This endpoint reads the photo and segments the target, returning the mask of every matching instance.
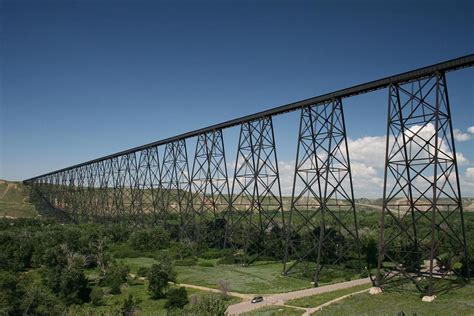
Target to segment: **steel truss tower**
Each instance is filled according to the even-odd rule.
[[[222,130],[214,130],[210,132],[201,134],[197,138],[195,153],[193,163],[191,182],[192,200],[192,208],[196,217],[195,232],[195,241],[199,244],[206,244],[211,247],[224,247],[227,224],[225,220],[229,210],[230,202],[230,197],[223,136]]]
[[[454,285],[450,281],[458,276],[469,280],[469,272],[463,214],[454,140],[445,74],[441,72],[436,72],[424,78],[403,84],[390,84],[389,89],[387,138],[384,189],[377,277],[378,285],[384,287],[412,283],[421,292],[429,296],[443,291]]]
[[[162,187],[160,200],[163,201],[160,212],[164,217],[164,226],[171,231],[178,233],[180,239],[184,239],[195,240],[194,234],[195,218],[191,203],[191,191],[187,152],[185,140],[179,140],[165,145],[164,157],[163,157],[161,173],[162,177],[161,181]]]
[[[281,191],[273,128],[272,117],[266,117],[255,121],[243,123],[241,127],[232,188],[232,195],[230,215],[230,243],[234,248],[242,250],[242,264],[250,264],[267,251],[272,251],[283,248],[283,229],[284,223]],[[280,245],[269,245],[270,240],[275,239],[269,237],[274,234],[282,241]]]
[[[302,269],[304,274],[311,275],[317,287],[324,266],[330,267],[351,261],[351,265],[359,269],[360,259],[360,250],[358,234],[351,173],[342,104],[340,99],[334,99],[327,102],[306,107],[301,110],[300,126],[294,179],[290,213],[288,223],[286,249],[284,264],[284,274],[288,274],[298,267]],[[307,262],[316,262],[315,267]]]

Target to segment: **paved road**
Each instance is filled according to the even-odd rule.
[[[299,298],[305,297],[338,290],[352,287],[364,284],[370,284],[371,282],[370,278],[364,278],[345,282],[307,289],[284,293],[276,294],[263,295],[264,299],[263,302],[253,304],[249,301],[245,301],[237,304],[232,305],[228,307],[227,311],[230,316],[238,315],[242,313],[251,311],[265,306],[272,305],[284,305],[286,301]]]

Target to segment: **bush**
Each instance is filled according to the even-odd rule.
[[[166,247],[169,245],[170,237],[169,233],[160,227],[156,227],[150,230],[148,229],[138,230],[132,234],[129,240],[134,249],[142,250],[147,251],[151,251],[161,249]]]
[[[185,311],[192,315],[224,316],[227,308],[227,304],[223,296],[218,294],[207,294],[197,298],[197,302],[194,302],[186,307]]]
[[[232,256],[229,256],[222,258],[217,261],[217,264],[234,264],[235,262],[235,258]]]
[[[199,261],[198,266],[205,267],[214,267],[214,264],[212,262],[208,262],[202,261],[204,262],[200,262]]]
[[[146,267],[140,267],[137,271],[137,275],[141,277],[146,277],[148,274],[150,270],[150,268]]]
[[[128,297],[128,298],[124,300],[124,301],[122,305],[121,311],[124,316],[130,316],[135,314],[135,311],[139,309],[139,304],[142,302],[137,298],[136,300],[130,293]]]
[[[193,266],[197,264],[197,260],[194,258],[185,258],[187,259],[177,260],[174,263],[175,266]]]
[[[167,296],[168,299],[165,304],[165,308],[168,309],[175,309],[173,308],[181,309],[186,305],[189,303],[186,290],[183,286],[178,288],[173,288],[168,291]]]
[[[144,256],[143,251],[137,250],[138,249],[133,249],[131,245],[127,244],[118,244],[111,247],[110,248],[110,252],[112,253],[114,258],[133,258],[142,257]]]
[[[81,269],[66,269],[61,273],[60,290],[61,295],[64,300],[67,304],[81,304],[90,300],[90,294],[91,290],[88,284],[88,280]]]
[[[102,304],[102,300],[104,295],[104,291],[99,287],[94,287],[91,292],[90,295],[90,297],[91,303],[97,306],[101,305]]]
[[[220,249],[212,248],[207,250],[200,255],[201,258],[206,259],[217,259],[225,257],[232,256],[233,249]]]
[[[129,268],[125,266],[119,265],[115,265],[117,266],[113,266],[107,271],[106,275],[101,284],[107,286],[111,287],[111,294],[119,294],[121,293],[120,286],[127,281],[127,277],[129,270]]]
[[[150,294],[153,299],[158,299],[164,297],[164,294],[169,285],[170,281],[176,281],[176,274],[172,268],[171,262],[169,258],[163,257],[162,261],[157,264],[152,265],[148,274],[148,280],[149,282],[148,286],[148,290]]]

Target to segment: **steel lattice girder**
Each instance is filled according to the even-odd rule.
[[[354,258],[360,261],[360,250],[355,209],[351,172],[348,153],[345,126],[341,99],[335,99],[329,102],[306,107],[301,110],[300,127],[290,213],[288,222],[284,274],[289,273],[303,262],[316,261],[313,277],[317,285],[319,273],[324,265],[333,265]],[[290,258],[296,260],[290,264]],[[346,246],[342,246],[344,239]]]
[[[192,208],[196,217],[195,230],[195,241],[199,244],[203,243],[213,247],[225,247],[225,229],[227,226],[225,220],[229,210],[230,202],[230,196],[223,137],[222,130],[215,130],[198,136],[197,139],[191,176]],[[208,234],[212,235],[215,238],[209,238]],[[222,238],[216,238],[219,233]]]
[[[445,75],[438,72],[428,77],[406,85],[393,84],[389,88],[389,107],[384,188],[377,280],[378,284],[386,287],[408,280],[412,281],[419,290],[429,295],[442,291],[453,284],[441,281],[453,277],[460,272],[453,268],[454,262],[462,262],[465,272],[462,277],[469,279],[466,241],[453,131]],[[388,260],[393,263],[387,265]]]
[[[161,181],[163,190],[161,192],[162,207],[161,211],[165,217],[165,228],[169,222],[169,218],[167,218],[169,213],[174,213],[177,217],[179,221],[180,238],[194,239],[194,226],[195,220],[194,213],[191,206],[191,192],[187,153],[185,139],[166,144],[165,148],[161,171],[162,177]]]
[[[283,240],[283,228],[284,224],[281,191],[272,120],[270,116],[262,119],[242,124],[241,126],[237,156],[235,165],[232,189],[231,209],[229,214],[230,230],[229,242],[235,248],[243,250],[244,254],[250,257],[243,257],[243,263],[248,264],[254,261],[263,253],[269,250],[267,245],[270,234],[275,234]]]

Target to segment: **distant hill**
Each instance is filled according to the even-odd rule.
[[[36,194],[31,194],[31,189],[20,182],[5,181],[0,179],[0,217],[12,217],[16,218],[35,217],[39,217],[43,216],[48,217],[57,217],[61,215],[56,211],[52,210],[47,207],[44,202],[42,203]],[[361,198],[355,200],[357,209],[364,208],[364,207],[370,210],[380,210],[382,205],[382,199],[373,199]],[[463,198],[463,206],[466,211],[474,211],[474,198]],[[291,197],[285,196],[283,198],[284,209],[290,209]],[[34,204],[30,202],[30,198],[34,198],[41,202]]]
[[[24,185],[20,182],[13,182],[2,180],[0,178],[0,217],[35,217],[40,215],[36,210],[34,205],[29,202],[30,194],[30,189]]]

